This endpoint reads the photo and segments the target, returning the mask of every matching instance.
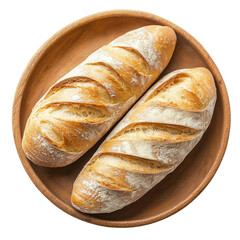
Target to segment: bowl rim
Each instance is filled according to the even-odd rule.
[[[141,11],[131,10],[111,10],[109,11],[99,12],[80,19],[68,25],[56,33],[40,47],[38,51],[33,56],[26,67],[17,86],[14,99],[12,111],[12,127],[16,148],[20,159],[25,170],[32,181],[35,185],[42,193],[46,197],[55,205],[67,213],[77,218],[94,224],[111,227],[131,227],[144,225],[156,222],[172,215],[179,211],[191,202],[201,193],[211,180],[219,167],[226,149],[229,137],[231,117],[230,114],[230,105],[226,87],[221,75],[216,65],[210,56],[200,43],[197,40],[184,30],[173,23],[163,18],[153,14]],[[173,208],[167,211],[154,216],[138,220],[117,221],[98,219],[86,214],[76,215],[76,211],[67,204],[55,196],[43,183],[33,169],[28,159],[26,158],[21,145],[22,140],[20,123],[21,119],[21,109],[23,96],[28,78],[32,71],[44,54],[57,40],[77,27],[79,27],[94,21],[112,17],[129,17],[142,18],[159,21],[163,25],[168,26],[172,28],[183,37],[190,42],[195,49],[202,57],[215,77],[215,82],[218,86],[220,94],[224,103],[223,106],[223,122],[224,128],[222,129],[224,137],[221,140],[220,146],[213,165],[200,184],[184,201],[180,202]]]

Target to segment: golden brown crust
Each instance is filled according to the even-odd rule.
[[[156,26],[148,26],[130,32],[118,38],[109,44],[99,49],[91,55],[82,63],[57,82],[35,106],[29,118],[25,128],[22,145],[27,156],[30,160],[39,165],[53,167],[64,166],[73,162],[83,154],[97,142],[110,128],[130,107],[153,82],[167,65],[173,53],[176,42],[176,36],[173,30],[168,27]]]
[[[175,71],[167,75],[151,88],[133,108],[129,112],[115,128],[110,134],[84,168],[75,181],[73,188],[72,201],[74,207],[81,211],[89,213],[102,213],[115,211],[135,201],[139,198],[178,166],[201,138],[210,123],[213,112],[216,99],[216,90],[214,80],[210,72],[204,68],[195,68]],[[86,204],[87,200],[91,202],[91,208]]]

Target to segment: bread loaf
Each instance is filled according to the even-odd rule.
[[[77,209],[83,212],[90,213],[108,213],[122,208],[137,200],[158,183],[168,174],[176,168],[199,141],[206,130],[211,120],[216,100],[216,91],[213,77],[207,68],[194,68],[174,71],[163,78],[153,86],[117,125],[83,169],[75,181],[72,194],[72,205]]]
[[[131,106],[156,79],[166,66],[170,60],[174,50],[176,42],[176,36],[173,30],[169,27],[152,25],[140,28],[129,32],[121,36],[98,50],[91,55],[83,62],[71,71],[50,88],[43,98],[35,105],[25,127],[22,145],[26,155],[32,162],[39,165],[49,167],[58,167],[65,166],[75,161],[95,144]]]

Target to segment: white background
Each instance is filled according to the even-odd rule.
[[[240,202],[239,171],[240,167],[239,144],[239,98],[240,76],[239,72],[240,66],[240,37],[239,30],[240,16],[237,1],[203,1],[188,1],[184,0],[178,1],[157,1],[152,0],[138,1],[123,0],[117,1],[96,0],[78,1],[67,0],[30,1],[23,0],[19,1],[0,1],[0,33],[1,111],[1,165],[0,182],[1,186],[0,209],[1,228],[0,233],[0,239],[85,239],[177,239],[240,239],[239,226]],[[12,134],[11,117],[13,98],[17,84],[28,62],[36,51],[46,40],[63,27],[74,21],[93,13],[113,9],[129,9],[146,11],[163,17],[178,25],[187,31],[199,41],[209,53],[219,68],[228,89],[232,113],[231,133],[227,150],[222,163],[214,178],[200,196],[185,208],[176,214],[162,221],[145,226],[132,228],[110,228],[93,225],[74,218],[62,211],[55,206],[41,194],[30,180],[22,166],[16,151]]]

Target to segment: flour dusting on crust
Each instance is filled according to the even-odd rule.
[[[159,67],[159,65],[160,53],[159,53],[154,45],[154,43],[158,40],[157,37],[150,33],[147,29],[142,28],[138,28],[140,29],[134,30],[126,34],[125,33],[125,37],[128,37],[128,41],[124,42],[123,42],[118,38],[111,42],[110,45],[115,46],[131,47],[137,50],[146,60],[151,67],[155,68]]]

